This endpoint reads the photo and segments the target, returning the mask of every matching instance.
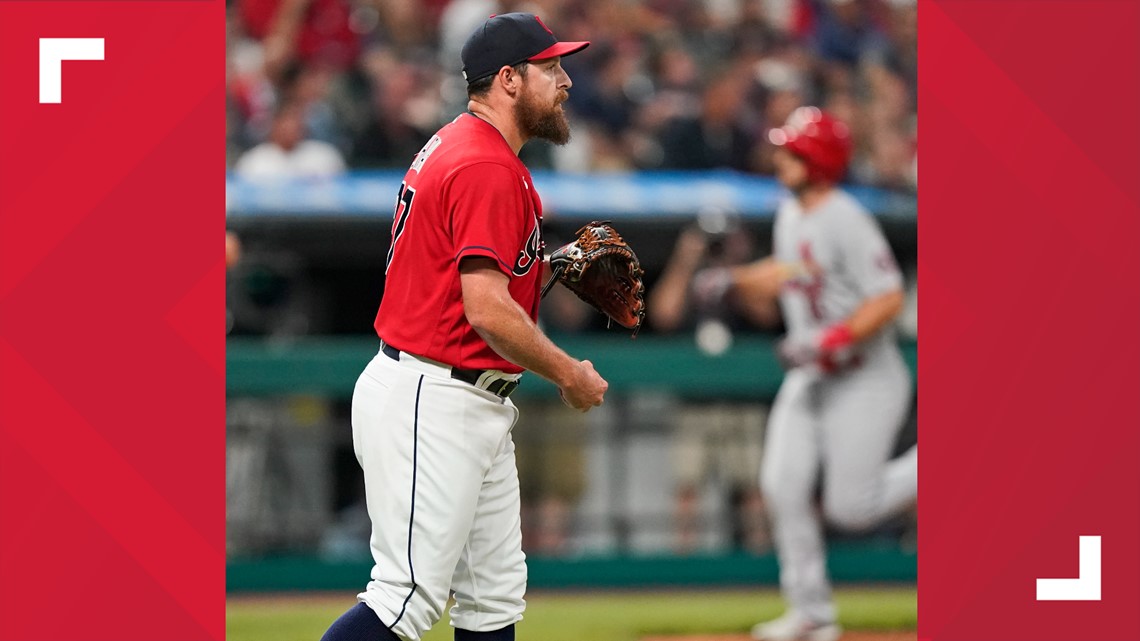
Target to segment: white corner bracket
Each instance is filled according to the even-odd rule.
[[[67,60],[104,60],[104,38],[39,38],[39,104],[60,104],[62,97],[62,61]]]
[[[1037,578],[1036,583],[1036,600],[1041,601],[1101,601],[1101,536],[1079,536],[1079,576],[1075,578]]]

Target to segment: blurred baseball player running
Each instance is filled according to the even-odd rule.
[[[509,397],[526,369],[555,382],[567,404],[583,412],[602,403],[607,384],[587,361],[575,360],[553,344],[535,325],[543,273],[542,206],[528,171],[517,156],[522,145],[535,137],[564,145],[570,133],[561,105],[572,83],[559,60],[586,47],[588,42],[560,42],[534,14],[512,13],[488,18],[470,37],[461,51],[470,109],[432,136],[415,158],[398,193],[385,288],[375,325],[383,346],[358,379],[353,398],[352,421],[355,453],[364,471],[367,505],[373,528],[370,543],[375,565],[359,603],[337,620],[324,636],[325,641],[417,640],[440,619],[451,591],[456,602],[450,613],[457,641],[514,639],[514,624],[522,618],[527,574],[520,533],[520,497],[511,431],[518,413]]]
[[[904,302],[902,277],[890,249],[876,222],[854,198],[834,186],[847,169],[851,145],[847,126],[814,107],[797,108],[785,126],[770,132],[778,178],[793,194],[778,208],[773,235],[774,256],[730,271],[730,281],[751,299],[778,296],[788,333],[780,345],[781,356],[789,368],[771,411],[761,469],[761,487],[772,516],[782,591],[789,607],[784,617],[753,627],[754,638],[769,641],[835,641],[841,635],[827,575],[822,525],[813,506],[813,496],[822,469],[824,517],[844,529],[862,530],[913,504],[917,495],[917,445],[897,460],[888,460],[909,406],[911,383],[892,325]]]

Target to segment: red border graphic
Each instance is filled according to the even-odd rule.
[[[923,450],[920,467],[919,636],[933,641],[1140,639],[1140,467],[1140,335],[1140,164],[1137,152],[1140,129],[1140,4],[1114,1],[983,2],[952,0],[920,2],[920,105],[923,159],[920,201],[920,416]],[[1097,602],[1036,602],[1036,579],[1078,576],[1078,542],[1081,535],[1103,536],[1103,599]]]
[[[224,225],[224,2],[4,2],[0,3],[0,316],[0,639],[206,640],[224,638],[224,268],[221,238]],[[39,104],[39,38],[103,38],[104,60],[63,61],[61,103]]]
[[[222,639],[224,635],[224,421],[223,254],[224,2],[0,2],[0,472],[0,639]],[[1020,1],[920,0],[922,178],[920,212],[923,335],[920,360],[921,430],[920,637],[934,641],[1140,639],[1140,465],[1140,249],[1140,119],[1140,4],[1114,0]],[[1033,594],[1036,578],[1076,576],[1079,536],[1103,537],[1103,599],[1090,602],[1037,602]],[[64,62],[62,103],[38,104],[37,41],[41,37],[106,39],[105,60]]]

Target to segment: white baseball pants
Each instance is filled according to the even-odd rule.
[[[527,572],[521,545],[520,497],[511,431],[519,413],[512,402],[450,377],[450,370],[442,364],[402,353],[398,362],[380,352],[358,378],[352,402],[352,425],[355,454],[364,472],[368,512],[372,523],[371,550],[375,563],[367,589],[358,596],[392,630],[406,641],[416,641],[441,618],[451,590],[457,602],[450,612],[453,626],[474,631],[493,631],[522,619]]]
[[[823,472],[823,514],[830,522],[850,530],[864,529],[911,505],[917,497],[917,446],[896,460],[888,461],[910,403],[911,381],[901,358],[888,358],[839,375],[825,377],[807,367],[788,372],[771,411],[761,469],[761,487],[772,516],[782,591],[791,608],[817,622],[833,622],[836,615],[827,574],[822,524],[813,500],[819,476]]]

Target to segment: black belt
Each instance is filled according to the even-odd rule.
[[[519,385],[519,380],[504,379],[500,378],[492,381],[482,388],[491,393],[506,399]],[[479,388],[478,380],[488,370],[470,370],[451,367],[451,378],[465,382]],[[400,351],[396,348],[386,343],[382,343],[382,352],[391,359],[399,361]]]

